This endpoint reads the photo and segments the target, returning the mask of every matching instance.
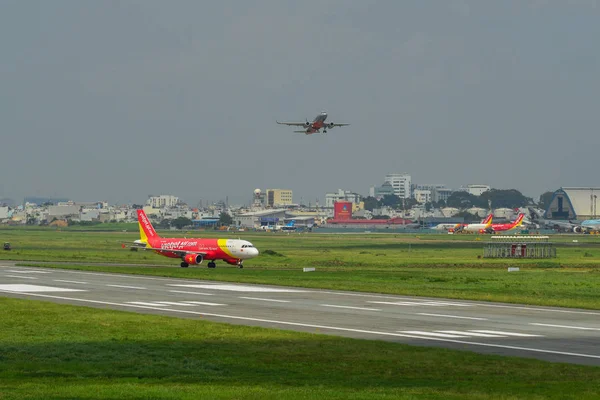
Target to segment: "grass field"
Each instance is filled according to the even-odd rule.
[[[552,238],[557,247],[558,258],[549,260],[490,260],[481,258],[484,241],[488,238],[477,235],[354,234],[294,234],[205,232],[200,234],[204,237],[241,237],[252,241],[262,252],[258,258],[246,261],[243,271],[220,262],[218,269],[210,270],[203,266],[185,269],[177,268],[178,262],[149,252],[123,250],[120,243],[137,239],[137,232],[95,232],[13,229],[0,229],[0,241],[11,241],[15,250],[0,253],[0,259],[49,261],[54,267],[231,281],[414,295],[600,309],[600,235],[558,235]],[[149,264],[173,268],[130,267],[90,265],[95,262],[134,264]],[[507,273],[507,266],[518,266],[521,270],[516,273]],[[302,267],[317,267],[317,272],[302,273]],[[52,261],[71,261],[72,265],[52,264]],[[199,232],[180,233],[189,237]]]
[[[349,339],[322,335],[237,326],[201,321],[96,309],[34,301],[0,298],[2,325],[0,332],[0,399],[293,399],[522,399],[597,399],[600,395],[600,368],[550,363],[535,360],[483,355],[467,352],[410,346],[386,342]]]

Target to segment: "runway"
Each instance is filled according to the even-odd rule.
[[[550,361],[600,366],[600,311],[417,297],[413,297],[290,287],[219,282],[27,267],[19,267],[10,262],[0,262],[0,296],[41,300],[85,306],[208,320],[221,322],[376,340],[383,340],[421,346],[433,346],[472,351],[479,353],[528,357]]]

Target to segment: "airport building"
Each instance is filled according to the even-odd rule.
[[[167,208],[174,207],[179,202],[179,198],[175,196],[169,195],[161,195],[159,196],[149,196],[148,200],[146,201],[146,205],[150,206],[153,208]]]
[[[466,186],[461,186],[458,191],[464,191],[476,196],[479,196],[492,188],[488,185],[470,184],[465,187]]]
[[[544,218],[556,220],[577,220],[598,219],[600,216],[597,209],[598,197],[600,193],[600,188],[586,187],[562,187],[555,191],[551,201],[544,214]]]
[[[266,189],[266,205],[270,207],[274,207],[292,205],[294,201],[292,200],[293,194],[292,190],[282,189]]]
[[[283,223],[286,217],[285,209],[273,209],[271,210],[266,210],[246,213],[235,215],[233,219],[235,225],[242,228],[260,228],[260,226],[274,226]]]
[[[391,173],[386,175],[384,181],[389,183],[392,185],[394,194],[402,198],[411,198],[411,175],[403,173]]]
[[[356,204],[360,203],[361,199],[361,195],[347,190],[338,189],[337,193],[326,193],[325,198],[325,207],[330,208],[334,207],[335,202],[339,202],[346,201],[351,203]]]

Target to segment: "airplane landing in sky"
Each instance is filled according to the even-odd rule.
[[[222,260],[231,265],[235,265],[242,269],[243,260],[258,256],[259,252],[249,241],[237,239],[198,239],[176,238],[161,238],[154,229],[143,210],[137,210],[140,233],[140,239],[131,244],[131,248],[150,250],[167,257],[181,259],[180,266],[185,268],[191,265],[200,265],[204,260],[208,260],[208,268],[216,268],[215,260]]]
[[[327,112],[321,112],[318,116],[314,118],[312,122],[307,121],[303,122],[284,122],[276,121],[278,124],[292,126],[302,127],[305,129],[301,130],[293,131],[296,133],[304,133],[308,135],[316,133],[320,133],[320,130],[323,129],[323,133],[327,133],[327,129],[331,129],[335,127],[348,126],[348,123],[335,123],[331,122],[327,123],[325,122],[328,116]]]

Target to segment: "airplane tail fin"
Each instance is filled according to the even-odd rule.
[[[493,213],[490,213],[484,220],[482,223],[488,226],[492,224]]]
[[[524,217],[525,215],[524,213],[520,213],[516,221],[515,222],[514,226],[516,227],[520,226],[523,222]]]
[[[149,243],[149,240],[155,239],[160,237],[156,232],[151,223],[148,219],[144,211],[140,209],[141,210],[137,210],[138,218],[138,222],[140,233],[141,241],[145,243]]]

